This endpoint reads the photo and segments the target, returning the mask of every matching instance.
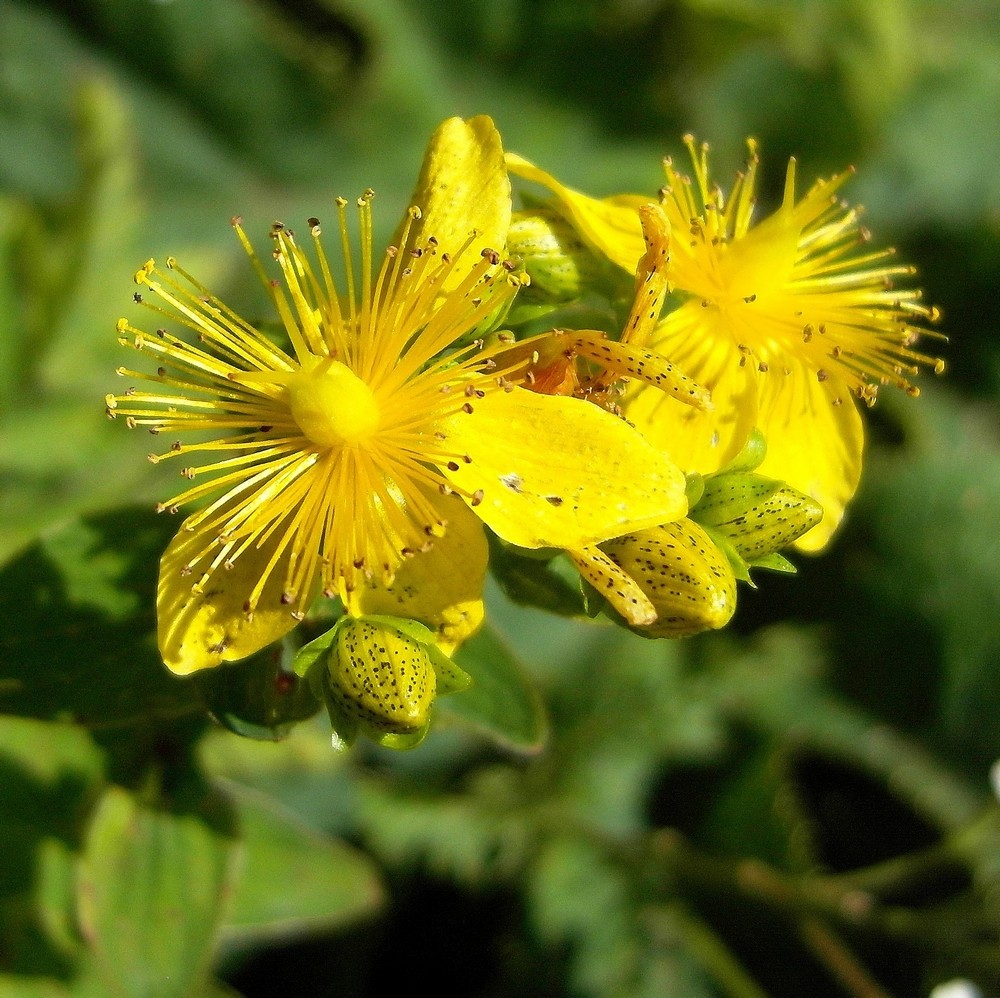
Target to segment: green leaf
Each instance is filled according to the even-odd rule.
[[[704,975],[688,951],[679,925],[668,909],[660,908],[656,915],[657,933],[650,932],[652,913],[642,909],[625,869],[612,863],[590,843],[568,835],[551,839],[540,848],[529,883],[528,905],[532,919],[543,940],[568,949],[571,954],[569,972],[574,994],[588,996],[614,995],[623,998],[705,998],[712,993]]]
[[[0,993],[7,998],[71,998],[71,992],[64,984],[57,980],[49,978],[45,978],[0,974]]]
[[[526,551],[500,541],[491,532],[487,532],[490,545],[490,569],[506,596],[515,603],[534,607],[564,616],[587,616],[587,609],[578,574],[565,556],[542,551]]]
[[[0,570],[0,629],[4,642],[4,654],[0,664],[0,712],[46,719],[71,719],[87,726],[121,725],[153,717],[172,718],[202,711],[194,685],[168,674],[156,650],[154,613],[157,560],[177,524],[147,511],[127,509],[76,520],[45,536]]]
[[[1000,633],[996,625],[1000,594],[1000,565],[997,540],[1000,535],[1000,444],[997,408],[962,405],[939,390],[924,392],[917,405],[904,410],[910,445],[903,453],[886,456],[880,464],[872,464],[857,512],[868,519],[875,557],[862,578],[881,614],[891,609],[931,624],[939,637],[942,674],[932,691],[943,735],[979,767],[988,766],[1000,753],[1000,737],[995,719],[1000,708],[1000,673],[995,667],[1000,650]]]
[[[234,883],[235,829],[230,803],[220,792],[207,790],[184,807],[166,808],[163,801],[147,802],[114,785],[104,793],[91,819],[79,875],[79,907],[81,928],[94,953],[98,970],[112,992],[136,998],[185,998],[202,983],[211,958],[224,907]]]
[[[59,977],[67,972],[80,947],[75,921],[75,889],[73,883],[73,852],[78,848],[80,819],[102,781],[102,755],[85,730],[67,725],[20,718],[1,717],[0,726],[0,839],[5,844],[0,854],[0,962],[4,970]],[[8,994],[0,982],[0,994]]]
[[[367,856],[342,842],[312,829],[270,798],[234,784],[226,784],[238,807],[244,847],[243,871],[223,931],[225,941],[245,944],[263,938],[282,938],[332,930],[371,914],[382,903],[383,893],[375,865]]]
[[[529,753],[540,751],[547,737],[548,726],[542,703],[538,693],[512,654],[488,627],[484,627],[460,648],[454,657],[457,664],[472,677],[472,686],[456,695],[437,702],[436,708],[460,718],[506,747]]]
[[[292,654],[286,641],[265,650],[245,661],[195,673],[192,679],[213,716],[221,725],[239,735],[261,740],[276,741],[286,737],[295,724],[316,714],[321,706],[307,682],[302,681],[287,665]]]

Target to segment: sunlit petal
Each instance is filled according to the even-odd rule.
[[[685,481],[680,469],[622,420],[585,401],[518,389],[492,394],[478,401],[471,413],[461,412],[440,423],[456,458],[448,468],[450,483],[475,501],[477,514],[503,539],[523,547],[559,547],[575,550],[630,530],[675,519],[686,511]]]
[[[578,228],[583,238],[601,253],[630,273],[634,273],[638,262],[645,252],[646,248],[639,220],[638,207],[655,199],[629,198],[618,198],[603,200],[592,198],[564,185],[551,175],[517,154],[507,153],[507,166],[511,172],[525,179],[542,185],[555,195],[562,209]]]

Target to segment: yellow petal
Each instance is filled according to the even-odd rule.
[[[707,411],[679,405],[658,389],[642,387],[630,394],[625,403],[626,416],[654,445],[662,449],[686,472],[711,473],[726,464],[739,452],[757,422],[757,379],[751,361],[744,359],[717,311],[702,308],[699,302],[691,301],[669,315],[657,329],[650,347],[658,353],[670,358],[674,365],[711,394],[712,410]]]
[[[640,626],[652,624],[657,618],[657,611],[649,597],[643,592],[638,583],[597,546],[589,546],[578,552],[570,552],[571,558],[583,577],[603,596],[629,624]]]
[[[488,559],[488,546],[481,522],[468,507],[456,497],[445,497],[425,490],[424,498],[436,508],[447,525],[444,535],[435,539],[432,547],[403,562],[389,587],[373,585],[357,592],[357,607],[351,609],[358,615],[388,615],[423,622],[438,634],[438,646],[448,654],[480,627],[484,617],[482,594]]]
[[[570,397],[542,395],[518,387],[508,392],[496,391],[475,402],[472,413],[460,411],[439,424],[456,459],[444,471],[460,493],[473,498],[478,516],[502,538],[521,547],[555,547],[573,550],[636,529],[676,519],[686,512],[685,479],[679,469],[624,421],[588,402]]]
[[[759,377],[759,426],[766,440],[767,454],[758,472],[781,481],[810,496],[823,506],[824,518],[796,542],[794,546],[803,551],[817,551],[826,545],[842,518],[846,506],[855,493],[860,479],[864,436],[862,420],[848,386],[832,375],[820,382],[816,372],[803,366],[796,366],[788,376],[771,371]]]
[[[637,208],[654,200],[635,196],[624,196],[603,200],[592,198],[562,184],[551,175],[515,153],[506,153],[507,168],[513,173],[525,179],[545,186],[557,197],[562,209],[578,229],[582,237],[601,253],[630,273],[635,274],[638,262],[646,250]]]
[[[198,593],[192,587],[199,579],[200,566],[188,575],[182,571],[214,538],[201,532],[185,530],[182,525],[161,559],[157,598],[158,639],[161,656],[170,671],[182,676],[226,662],[237,661],[255,653],[288,633],[297,624],[290,607],[281,603],[285,567],[283,561],[272,571],[261,595],[258,608],[249,616],[244,609],[246,600],[273,554],[273,542],[260,550],[249,549],[238,558],[231,569],[217,568]]]
[[[457,286],[486,248],[503,252],[511,214],[511,194],[500,136],[491,118],[482,115],[466,120],[456,117],[445,120],[436,130],[429,143],[411,202],[421,210],[421,218],[411,227],[407,244],[424,243],[431,236],[436,238],[442,250],[454,254],[466,243],[471,232],[477,233],[463,259],[469,263],[457,268],[444,280],[442,290],[447,291]]]
[[[659,319],[664,300],[670,289],[670,224],[662,208],[656,204],[645,204],[638,210],[646,251],[637,266],[633,305],[621,338],[623,343],[629,343],[641,347],[647,343]]]

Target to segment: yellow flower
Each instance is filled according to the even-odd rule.
[[[738,454],[754,427],[759,427],[767,440],[767,456],[759,471],[807,494],[824,506],[824,519],[796,543],[803,550],[817,550],[828,542],[859,482],[863,441],[863,424],[852,397],[872,405],[880,384],[892,384],[917,395],[910,379],[923,364],[943,371],[943,362],[915,349],[916,340],[939,315],[921,303],[919,290],[893,288],[895,279],[912,275],[912,268],[891,262],[891,250],[866,250],[867,232],[859,225],[860,209],[846,207],[835,195],[850,172],[817,183],[796,203],[794,160],[789,163],[782,205],[771,216],[753,225],[757,162],[755,143],[746,172],[738,176],[728,197],[710,181],[706,148],[687,138],[695,172],[693,182],[666,161],[667,184],[660,201],[672,228],[670,280],[685,300],[656,327],[648,346],[666,357],[711,392],[712,411],[681,408],[660,393],[639,387],[625,402],[626,417],[686,470],[711,474]],[[563,211],[593,248],[631,272],[644,252],[637,210],[649,200],[631,194],[598,201],[572,190],[518,156],[507,155],[510,171],[549,187]]]
[[[246,657],[289,632],[318,593],[341,598],[350,613],[404,613],[432,624],[446,643],[461,640],[482,619],[480,588],[487,560],[480,521],[519,546],[576,548],[680,515],[686,510],[683,475],[625,422],[577,399],[544,397],[511,385],[476,335],[508,307],[520,281],[500,255],[510,217],[510,193],[499,137],[489,118],[445,121],[430,141],[411,209],[377,272],[373,265],[370,191],[358,201],[362,266],[352,270],[345,201],[338,201],[345,290],[338,290],[315,218],[308,221],[312,255],[280,224],[270,233],[281,280],[272,282],[238,222],[237,233],[278,313],[290,348],[279,347],[169,259],[164,270],[150,261],[135,274],[150,309],[192,331],[194,343],[159,327],[152,335],[120,319],[120,342],[155,358],[154,374],[121,368],[118,373],[147,385],[107,397],[108,413],[158,434],[194,434],[193,440],[176,439],[153,461],[192,459],[180,472],[191,484],[160,506],[169,510],[205,503],[184,522],[162,558],[157,606],[160,653],[178,675]]]

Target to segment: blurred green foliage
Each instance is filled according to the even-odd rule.
[[[988,774],[1000,751],[1000,356],[996,286],[1000,252],[1000,12],[991,0],[476,0],[428,4],[412,0],[0,0],[0,554],[0,972],[0,995],[377,995],[421,981],[447,995],[911,997],[957,977],[1000,996],[1000,810]],[[171,678],[156,659],[151,602],[156,557],[174,524],[135,509],[168,491],[163,476],[101,412],[120,359],[113,329],[140,261],[173,253],[218,291],[260,309],[227,221],[239,212],[251,232],[325,211],[333,196],[375,187],[381,239],[404,207],[428,134],[444,116],[491,113],[507,143],[575,186],[597,194],[658,189],[660,161],[689,129],[712,143],[719,176],[740,163],[747,134],[761,140],[767,198],[779,191],[786,156],[797,155],[804,179],[856,165],[846,196],[864,203],[878,243],[895,243],[944,313],[950,374],[915,401],[886,396],[872,413],[863,488],[834,547],[790,577],[759,575],[726,635],[660,643],[519,606],[496,586],[489,592],[493,628],[465,650],[464,668],[482,671],[478,703],[454,698],[421,748],[401,755],[363,745],[335,755],[306,691],[280,686],[283,662],[265,657],[197,681]],[[559,592],[553,564],[553,611],[575,611]]]

